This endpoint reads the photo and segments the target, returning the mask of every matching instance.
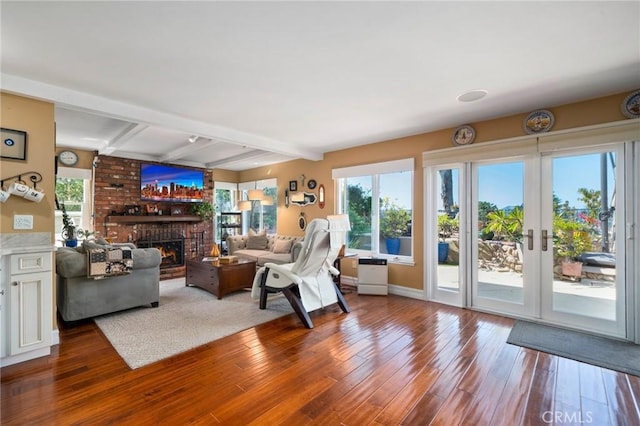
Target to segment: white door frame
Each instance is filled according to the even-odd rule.
[[[469,200],[467,196],[467,174],[468,166],[463,163],[454,163],[430,168],[423,176],[425,192],[424,196],[425,226],[424,251],[425,260],[429,259],[424,268],[425,296],[427,300],[432,300],[449,305],[461,307],[467,306],[467,299],[466,282],[468,282],[468,251],[462,249],[468,246],[466,242],[469,236],[467,215],[469,204]],[[458,190],[460,210],[459,217],[459,284],[458,291],[442,289],[438,284],[438,256],[437,243],[439,239],[437,227],[437,212],[435,208],[438,204],[438,196],[440,192],[438,185],[438,174],[440,170],[455,169],[459,171],[459,185]],[[466,204],[463,209],[462,203]]]
[[[437,257],[434,251],[437,239],[435,223],[430,206],[438,192],[430,186],[431,170],[434,167],[493,158],[511,154],[516,155],[538,151],[541,145],[548,147],[553,151],[571,146],[607,144],[623,141],[635,141],[625,143],[625,164],[626,174],[624,178],[626,185],[626,222],[617,222],[625,224],[626,280],[626,338],[640,344],[640,312],[636,313],[640,308],[640,125],[640,118],[571,129],[549,132],[538,136],[520,137],[460,147],[424,152],[423,157],[425,195],[424,200],[425,229],[424,234],[424,290],[428,300],[442,301],[435,298],[436,294],[433,290],[434,280],[433,271],[437,264]],[[461,296],[456,305],[470,306],[470,298],[468,293],[466,297]],[[470,278],[464,275],[460,285],[470,292]],[[473,228],[469,225],[466,237],[473,233]],[[461,200],[466,200],[465,194],[460,193]],[[466,263],[473,261],[467,257]],[[460,202],[461,211],[464,205]],[[468,267],[466,275],[470,275]]]

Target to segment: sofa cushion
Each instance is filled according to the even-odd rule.
[[[246,245],[246,249],[257,250],[263,250],[267,249],[268,241],[266,234],[266,231],[264,231],[257,233],[250,228],[249,235]]]
[[[259,257],[265,254],[266,252],[267,251],[263,250],[241,249],[243,250],[238,250],[233,253],[234,256],[238,256],[238,258],[243,259],[249,260],[257,262]]]
[[[290,253],[293,240],[278,239],[274,242],[273,249],[273,253],[278,254]]]
[[[278,254],[267,251],[258,257],[257,262],[257,266],[264,266],[265,263],[270,263],[281,264],[292,263],[292,257],[291,253]]]

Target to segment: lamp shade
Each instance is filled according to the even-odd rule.
[[[248,193],[248,197],[250,201],[254,201],[263,200],[264,196],[264,194],[262,190],[256,190],[258,189],[254,190],[249,190]]]
[[[237,210],[242,211],[246,211],[251,210],[252,205],[251,202],[252,201],[245,200],[243,201],[239,201],[236,207]]]
[[[264,196],[262,200],[261,199],[261,204],[265,206],[270,206],[274,204],[274,201],[273,197],[269,196]]]

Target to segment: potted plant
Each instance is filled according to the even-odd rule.
[[[444,263],[448,260],[449,244],[446,240],[452,236],[459,228],[459,223],[457,218],[452,218],[447,214],[442,214],[438,216],[437,223],[439,240],[438,247],[438,263]]]
[[[191,214],[199,216],[203,221],[211,220],[214,214],[214,208],[212,204],[208,202],[204,201],[196,204],[192,204],[189,210]]]
[[[65,241],[65,246],[70,247],[76,247],[79,239],[87,239],[95,233],[92,231],[85,230],[76,226],[73,220],[67,212],[64,204],[61,204],[63,226],[61,234]]]
[[[385,240],[388,254],[399,254],[400,250],[400,237],[406,233],[411,220],[411,216],[408,211],[395,204],[390,201],[389,197],[386,197],[381,200],[381,210],[382,212],[380,224],[380,234]]]
[[[70,247],[76,247],[78,237],[77,232],[77,228],[73,220],[67,212],[64,204],[61,204],[62,215],[62,219],[63,225],[61,235],[65,242],[65,246]]]
[[[555,259],[560,261],[562,274],[571,277],[581,277],[583,264],[577,259],[581,254],[591,249],[591,241],[589,236],[589,232],[585,229],[585,225],[573,220],[567,220],[557,216],[554,220],[554,249]]]

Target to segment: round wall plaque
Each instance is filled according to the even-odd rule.
[[[523,128],[527,134],[535,134],[547,132],[553,127],[555,121],[554,116],[550,111],[546,110],[536,110],[538,111],[531,112],[525,119],[523,123]]]
[[[640,90],[637,90],[628,95],[624,100],[621,106],[622,112],[627,118],[640,118]]]
[[[476,134],[474,128],[469,125],[463,125],[458,127],[453,131],[452,138],[452,142],[456,145],[468,145],[473,143],[475,139]]]

